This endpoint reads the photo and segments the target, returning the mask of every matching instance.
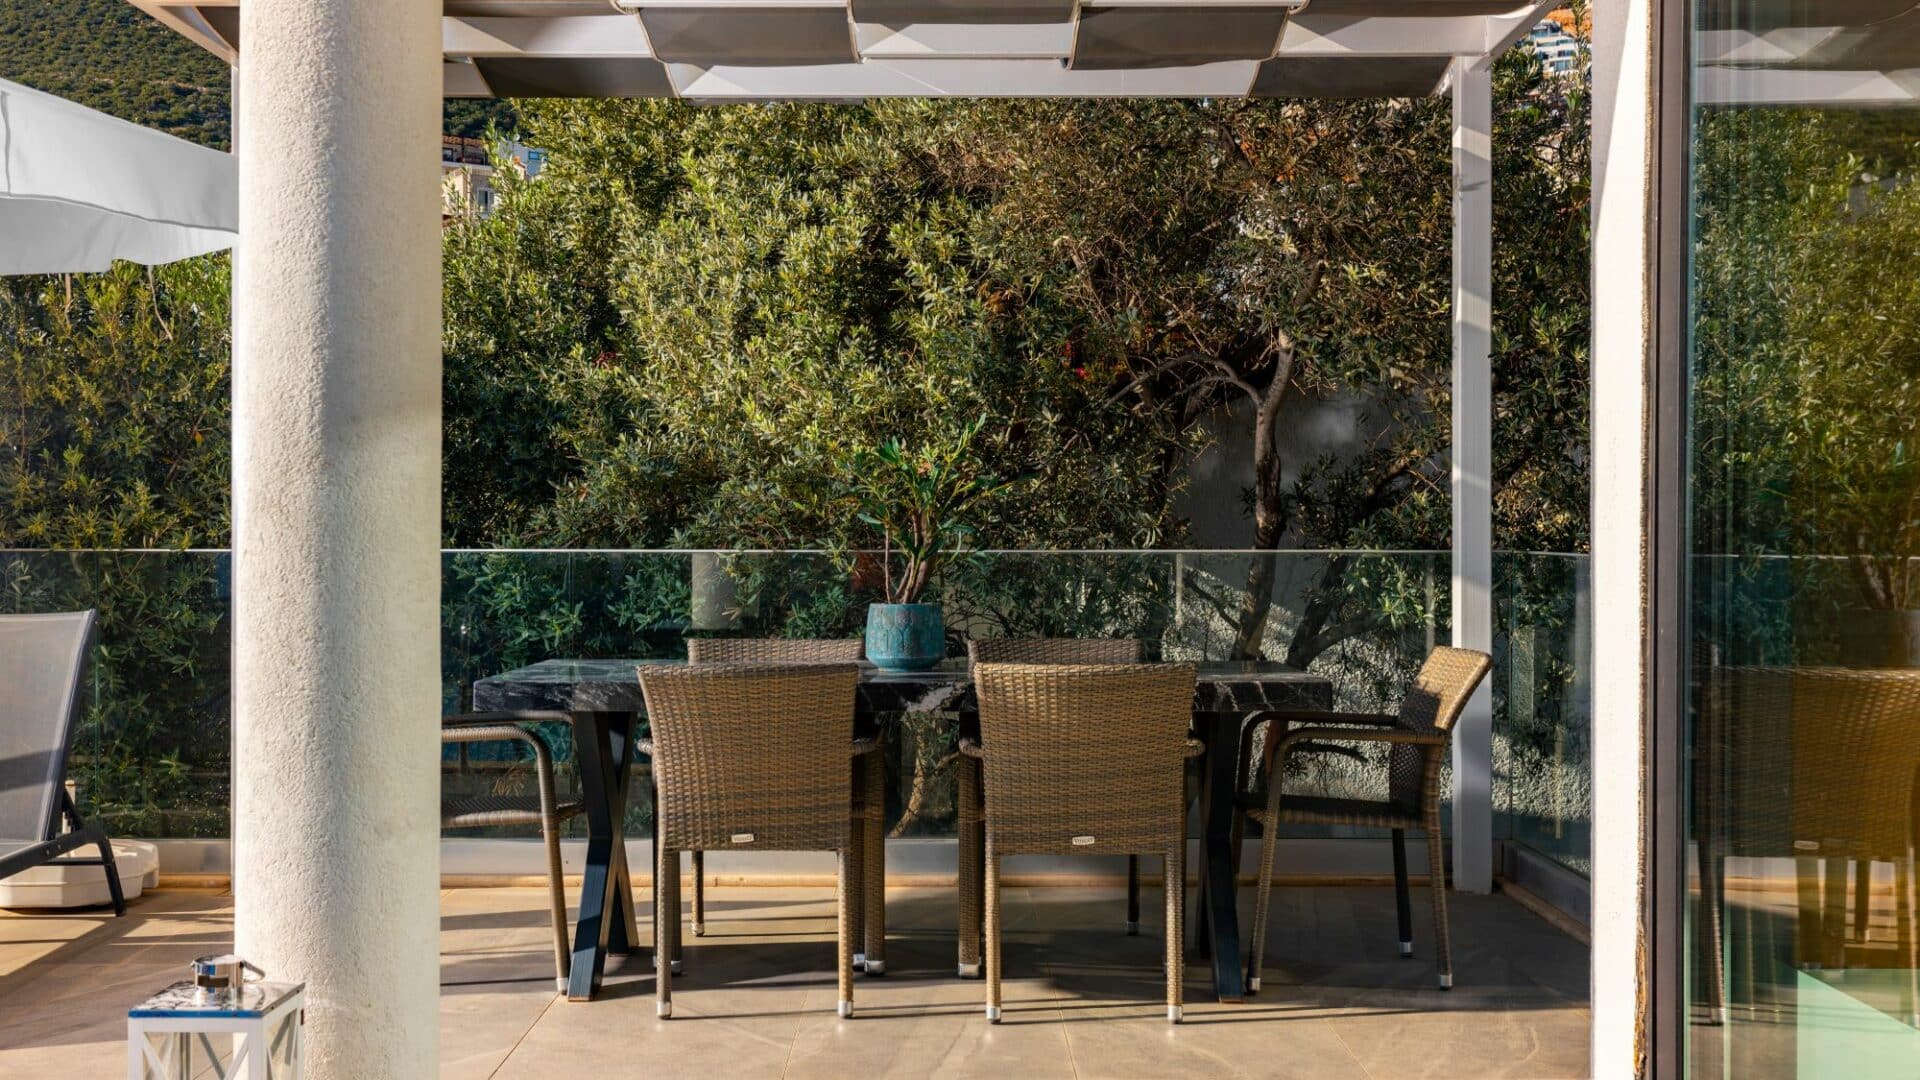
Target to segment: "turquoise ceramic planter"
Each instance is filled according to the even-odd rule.
[[[943,613],[939,604],[876,604],[869,606],[865,642],[866,657],[882,670],[899,672],[928,670],[938,665],[945,657],[946,645]]]

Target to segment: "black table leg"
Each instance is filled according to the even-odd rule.
[[[1201,902],[1197,920],[1203,925],[1203,943],[1211,958],[1217,997],[1221,1002],[1238,1002],[1244,999],[1244,978],[1241,970],[1236,878],[1238,861],[1231,842],[1236,764],[1241,718],[1238,714],[1196,713],[1196,724],[1206,747],[1201,795],[1202,827],[1200,881]]]
[[[590,1000],[603,971],[608,952],[630,953],[638,937],[625,847],[624,820],[628,795],[635,719],[632,713],[577,713],[572,715],[576,763],[580,774],[588,829],[586,863],[570,970],[568,998],[574,1001]]]

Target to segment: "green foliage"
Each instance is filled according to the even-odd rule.
[[[224,556],[204,553],[59,552],[6,549],[167,548],[225,545],[228,531],[230,436],[228,403],[228,264],[214,256],[151,271],[126,264],[99,276],[0,279],[0,585],[0,611],[99,610],[101,629],[72,771],[85,807],[104,816],[109,829],[127,835],[225,835],[228,630]]]
[[[125,548],[220,546],[226,544],[230,447],[228,396],[230,283],[227,259],[216,256],[152,271],[127,264],[97,275],[0,279],[0,435],[0,547]]]
[[[443,130],[445,134],[474,138],[484,138],[495,134],[508,137],[516,136],[519,129],[518,113],[512,102],[499,99],[472,99],[450,98],[445,100],[443,111]]]
[[[846,479],[859,503],[858,518],[883,532],[890,557],[895,551],[906,562],[898,580],[894,580],[891,556],[886,562],[888,602],[906,604],[917,603],[944,557],[965,545],[978,531],[967,518],[1016,482],[984,472],[973,448],[986,419],[982,417],[955,433],[950,442],[907,449],[896,439],[854,454]]]
[[[1904,153],[1892,139],[1899,126],[1837,110],[1709,110],[1700,120],[1695,258],[1694,498],[1697,546],[1704,552],[1749,558],[1776,554],[1833,559],[1832,567],[1801,559],[1802,592],[1828,611],[1801,624],[1832,620],[1836,596],[1850,596],[1847,606],[1900,611],[1920,607],[1920,463],[1914,458],[1920,436],[1920,245],[1920,188],[1909,171],[1883,177],[1870,169],[1863,151],[1880,161],[1912,160],[1920,131],[1908,118]],[[1769,575],[1749,571],[1741,575],[1754,585]]]
[[[924,111],[914,102],[862,108],[807,106],[695,109],[660,102],[526,102],[527,138],[551,152],[540,180],[511,189],[494,218],[464,226],[449,240],[448,415],[489,418],[448,434],[450,540],[458,544],[521,539],[576,546],[881,547],[880,531],[848,513],[841,471],[857,450],[897,439],[910,445],[946,445],[983,415],[989,419],[976,445],[986,472],[1043,478],[1001,493],[980,542],[1002,546],[1150,543],[1164,535],[1166,488],[1158,448],[1052,349],[1039,354],[997,332],[963,228],[971,209],[947,195],[910,150]],[[538,400],[530,417],[508,417],[508,404]]]
[[[220,149],[229,148],[231,124],[231,74],[227,64],[198,45],[158,23],[125,0],[0,0],[0,76],[175,136]],[[480,137],[495,129],[510,136],[517,128],[513,104],[497,100],[448,99],[444,108],[444,131],[449,134]]]
[[[0,76],[204,145],[227,149],[230,118],[230,71],[218,58],[159,24],[123,0],[0,0]]]

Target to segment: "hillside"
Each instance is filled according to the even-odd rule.
[[[217,58],[167,30],[122,0],[0,0],[0,76],[199,143],[226,148],[229,128],[229,73]]]
[[[228,146],[230,122],[229,71],[219,59],[155,22],[123,0],[0,0],[0,76],[70,99],[111,114],[197,142],[224,149]],[[445,128],[451,134],[481,135],[491,122],[512,129],[516,119],[509,103],[489,101],[448,101]]]

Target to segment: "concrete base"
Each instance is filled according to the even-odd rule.
[[[65,866],[54,864],[32,868],[0,880],[0,908],[57,910],[104,906],[111,903],[111,894],[102,868],[95,866]],[[113,839],[111,843],[124,897],[128,902],[138,898],[144,890],[156,886],[160,875],[159,850],[153,843]],[[74,857],[91,857],[96,853],[90,848],[72,853]]]

